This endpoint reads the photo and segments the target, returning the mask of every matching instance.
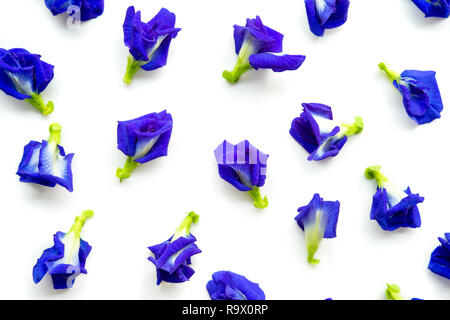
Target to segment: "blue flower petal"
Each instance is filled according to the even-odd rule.
[[[51,274],[54,289],[58,290],[61,289],[69,289],[73,287],[75,280],[78,275],[82,273],[78,267],[76,266],[65,264],[59,264],[50,270],[50,276]]]
[[[329,157],[333,157],[337,156],[342,148],[348,140],[347,136],[339,137],[335,137],[340,131],[340,127],[335,127],[327,136],[323,137],[321,142],[317,149],[312,152],[308,158],[309,161],[319,161],[325,159]]]
[[[40,55],[32,54],[21,48],[8,50],[0,49],[0,89],[4,91],[7,94],[21,100],[30,99],[32,94],[38,94],[44,91],[53,78],[54,74],[53,72],[54,66],[44,62],[40,59]]]
[[[93,19],[103,14],[104,10],[104,0],[84,0],[82,1],[81,10],[81,21],[85,21]]]
[[[47,7],[55,16],[64,13],[71,13],[67,11],[69,10],[71,6],[76,6],[80,8],[80,17],[81,21],[86,21],[97,17],[103,14],[104,8],[104,0],[44,0]]]
[[[50,144],[46,141],[42,141],[39,159],[39,172],[40,176],[44,178],[54,182],[64,187],[71,192],[73,191],[73,178],[72,174],[71,165],[74,154],[65,155],[64,149],[60,146],[56,146],[55,144]]]
[[[328,128],[319,128],[318,119],[322,118],[326,120],[331,120],[333,119],[331,107],[322,104],[312,103],[303,103],[302,105],[304,110],[300,116],[292,121],[290,132],[291,136],[310,153],[313,153],[320,145],[323,139],[330,134]]]
[[[330,17],[336,10],[336,0],[314,0],[315,5],[316,13],[319,18],[322,25],[326,23]]]
[[[55,182],[46,178],[42,177],[39,171],[38,164],[39,166],[39,159],[41,147],[41,143],[34,141],[32,141],[24,147],[24,151],[23,156],[18,169],[17,173],[20,177],[20,181],[26,183],[38,183],[49,187],[53,187],[57,184]]]
[[[441,245],[436,248],[432,253],[430,259],[428,267],[432,272],[448,279],[450,279],[450,233],[446,233],[445,238],[439,238]]]
[[[336,10],[323,25],[324,29],[329,29],[336,28],[342,25],[347,21],[350,2],[349,0],[336,0]]]
[[[36,264],[33,269],[33,280],[35,283],[39,283],[48,271],[49,267],[56,261],[61,259],[64,255],[64,246],[60,240],[65,234],[61,232],[59,232],[54,235],[54,246],[48,249],[44,250],[42,256],[38,259]]]
[[[433,17],[448,18],[450,15],[450,1],[448,0],[412,0],[416,5],[419,9],[425,13],[425,17]]]
[[[306,229],[314,227],[318,221],[319,223],[320,228],[323,232],[323,238],[336,238],[336,229],[339,215],[340,205],[339,201],[323,201],[319,194],[315,194],[312,200],[307,206],[301,207],[298,210],[299,214],[297,215],[295,219],[300,228],[305,231]],[[319,221],[316,220],[320,219]]]
[[[164,282],[173,283],[182,283],[190,280],[190,278],[194,275],[195,271],[189,266],[184,264],[177,269],[172,273],[159,269],[157,269],[157,283],[155,284],[160,285],[164,280]]]
[[[254,54],[249,57],[249,61],[253,68],[257,70],[260,68],[267,69],[271,69],[276,72],[280,72],[288,70],[297,70],[301,66],[305,59],[305,56],[301,55],[286,55],[288,54],[281,55],[277,55],[269,53],[261,53],[257,54]]]
[[[215,152],[216,160],[218,164],[219,174],[221,178],[228,182],[241,191],[249,191],[254,187],[261,187],[265,184],[266,176],[266,169],[268,156],[257,149],[246,140],[245,140],[236,145],[234,145],[226,141],[225,141],[216,148]]]
[[[443,104],[434,71],[405,70],[401,75],[401,79],[397,81],[394,81],[394,86],[400,91],[403,96],[403,102],[405,109],[409,116],[419,124],[428,123],[440,117],[440,113],[443,109]]]
[[[169,47],[172,39],[176,37],[178,33],[181,29],[175,27],[176,18],[175,14],[164,8],[159,11],[156,16],[147,23],[141,22],[141,11],[135,12],[135,9],[132,5],[127,11],[123,27],[125,44],[129,49],[130,53],[136,61],[149,61],[140,67],[145,70],[153,70],[161,67],[166,64]]]
[[[168,240],[160,244],[153,246],[147,248],[153,253],[154,257],[151,256],[147,258],[155,265],[157,273],[157,286],[163,281],[171,283],[181,283],[189,280],[195,272],[192,268],[188,266],[191,262],[191,257],[202,252],[195,244],[196,238],[192,235],[186,235],[188,236],[178,238],[172,242],[172,237]]]
[[[201,250],[195,245],[196,239],[192,234],[188,236],[179,238],[167,245],[164,251],[158,257],[156,261],[156,268],[164,270],[170,273],[172,273],[177,269],[184,263],[194,255],[201,253]]]
[[[234,29],[235,51],[238,55],[246,37],[251,37],[255,53],[271,52],[274,53],[278,53],[282,52],[282,44],[284,36],[280,33],[264,25],[260,17],[258,16],[254,19],[247,19],[246,25],[245,27],[234,25]]]
[[[212,300],[265,300],[265,295],[257,283],[253,283],[243,276],[229,271],[220,271],[214,273],[212,277],[213,279],[208,282],[206,286]]]
[[[167,155],[168,147],[170,141],[173,125],[172,116],[164,110],[159,113],[153,113],[131,120],[118,122],[117,135],[118,149],[128,156],[132,157],[138,163],[145,163],[157,158],[162,157]]]
[[[312,160],[319,161],[329,157],[333,157],[337,155],[343,147],[347,141],[349,136],[360,133],[364,126],[361,117],[356,117],[354,124],[343,124],[337,127],[333,119],[331,108],[327,105],[315,103],[302,103],[303,111],[300,117],[294,119],[291,124],[290,133],[293,138],[310,154],[308,160]]]
[[[419,228],[421,225],[420,213],[416,205],[424,201],[424,198],[419,196],[418,194],[412,194],[409,187],[405,191],[405,197],[398,203],[391,207],[389,203],[387,191],[385,188],[377,188],[377,193],[373,196],[373,200],[370,217],[372,220],[376,220],[382,229],[388,231],[393,231],[401,227]]]
[[[311,32],[317,36],[323,36],[325,29],[322,25],[316,11],[315,0],[305,0],[305,4],[308,21]]]
[[[247,191],[251,190],[253,186],[251,182],[251,166],[241,165],[218,165],[219,173],[220,177],[231,184],[240,191]]]
[[[153,52],[151,59],[148,63],[142,66],[141,68],[148,71],[154,70],[162,67],[166,65],[167,61],[168,53],[172,38],[168,37],[166,37],[161,43],[159,47]]]
[[[305,0],[305,4],[308,21],[311,32],[317,36],[323,36],[325,29],[330,29],[338,27],[344,24],[347,20],[349,5],[350,4],[349,0],[337,0],[333,1],[329,0]]]

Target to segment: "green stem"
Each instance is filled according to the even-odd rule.
[[[32,95],[31,93],[31,98],[25,100],[28,102],[37,109],[42,112],[43,115],[47,115],[52,113],[54,109],[54,105],[52,101],[49,101],[46,106],[40,94],[34,93]]]
[[[377,165],[373,166],[371,166],[366,169],[365,172],[365,177],[369,180],[375,179],[379,188],[381,188],[388,180],[385,175],[381,173],[380,168],[381,170],[381,166]]]
[[[62,126],[57,123],[54,123],[50,125],[49,129],[50,135],[48,141],[48,143],[52,143],[53,142],[59,145],[61,140],[61,134]]]
[[[394,284],[390,285],[391,284],[387,284],[386,295],[387,299],[392,300],[405,300],[400,294],[400,289],[398,285]]]
[[[267,207],[268,205],[268,200],[267,196],[263,199],[260,193],[260,188],[258,187],[254,187],[252,190],[248,191],[248,193],[254,201],[254,205],[256,208],[263,209]]]
[[[123,81],[127,84],[131,84],[133,78],[135,74],[141,67],[142,66],[148,62],[139,61],[135,60],[133,56],[131,55],[129,55],[127,60],[128,60],[127,64],[127,68],[126,73],[123,79]]]
[[[129,178],[134,170],[139,164],[138,162],[134,161],[132,157],[127,157],[126,163],[125,164],[123,168],[118,168],[116,171],[116,175],[120,180],[121,183],[123,179],[125,179]]]
[[[81,232],[82,229],[87,219],[92,218],[94,214],[94,212],[90,210],[86,210],[81,213],[81,215],[77,216],[74,223],[71,228],[67,234],[74,232],[75,236],[78,237],[80,236]]]
[[[307,260],[309,263],[314,265],[320,263],[320,260],[314,258],[314,256],[317,250],[318,250],[318,246],[308,246],[307,251],[308,251],[308,255]]]
[[[222,75],[225,79],[231,83],[236,83],[243,74],[253,67],[249,63],[249,56],[254,53],[254,47],[252,46],[253,38],[248,38],[250,39],[244,40],[239,53],[237,62],[234,68],[231,72],[229,71],[224,71]]]
[[[236,83],[242,75],[250,69],[251,69],[251,66],[249,62],[244,63],[242,58],[238,58],[238,60],[234,68],[231,72],[229,71],[224,71],[222,75],[228,82],[232,83]]]
[[[192,211],[187,216],[176,230],[174,235],[172,239],[172,241],[174,241],[179,238],[183,236],[189,236],[190,234],[191,225],[197,223],[199,219],[199,215]]]
[[[385,72],[390,80],[391,80],[391,82],[398,80],[401,78],[401,75],[392,70],[387,67],[385,63],[379,63],[379,65],[378,65],[380,69],[381,70]]]
[[[352,124],[343,124],[343,126],[346,130],[344,131],[344,135],[348,137],[355,134],[358,134],[363,131],[364,127],[364,125],[363,121],[361,117],[356,117],[355,120],[356,121]]]

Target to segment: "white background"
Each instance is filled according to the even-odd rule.
[[[399,284],[405,298],[450,299],[450,281],[427,270],[430,254],[438,244],[437,237],[450,231],[449,182],[450,93],[449,20],[426,19],[410,0],[351,1],[348,23],[337,29],[326,31],[325,37],[317,38],[309,31],[303,0],[276,2],[267,0],[189,1],[106,1],[105,15],[81,25],[81,30],[68,30],[63,16],[53,17],[42,0],[2,1],[0,7],[0,46],[7,49],[21,47],[42,55],[43,60],[55,65],[55,78],[42,96],[55,102],[55,112],[46,118],[25,103],[0,93],[1,179],[0,298],[53,299],[209,299],[205,286],[214,271],[231,270],[259,283],[269,299],[384,299],[385,282]],[[123,43],[122,25],[127,7],[133,4],[142,11],[143,19],[149,21],[163,6],[177,14],[177,27],[184,28],[172,43],[167,66],[154,72],[139,71],[130,87],[122,82],[128,52]],[[277,73],[267,70],[247,72],[236,85],[229,85],[221,76],[222,71],[234,67],[233,24],[245,25],[245,18],[260,15],[265,24],[285,34],[284,49],[285,53],[306,55],[306,61],[299,70]],[[317,163],[307,162],[307,153],[288,134],[292,119],[301,113],[301,102],[318,102],[332,105],[335,119],[350,123],[355,116],[362,116],[366,126],[363,133],[351,138],[338,157]],[[116,167],[123,165],[126,157],[116,148],[116,122],[165,109],[174,116],[174,128],[168,157],[158,159],[137,169],[129,180],[119,183],[115,176]],[[52,246],[52,236],[57,231],[68,231],[76,215],[86,209],[93,209],[97,215],[86,223],[82,236],[94,247],[87,261],[88,274],[78,277],[72,290],[54,292],[48,275],[38,286],[32,282],[32,268],[44,249]],[[15,173],[28,141],[48,139],[48,127],[53,121],[63,125],[62,144],[68,152],[74,152],[74,192],[21,183]],[[213,151],[225,139],[235,144],[246,139],[269,155],[267,181],[261,192],[269,197],[270,206],[261,212],[254,208],[249,197],[219,178]],[[376,183],[363,178],[364,168],[379,163],[393,182],[425,197],[425,202],[419,206],[423,224],[421,228],[386,232],[368,218]],[[435,70],[445,106],[441,119],[420,127],[405,114],[400,95],[376,66],[382,60],[399,73],[405,69]],[[156,275],[147,247],[167,240],[190,209],[200,214],[200,222],[191,229],[203,253],[193,257],[194,275],[188,283],[155,285]],[[317,191],[326,200],[340,200],[341,208],[336,239],[324,239],[316,256],[322,261],[317,267],[307,264],[304,234],[294,221],[299,206],[306,205]]]

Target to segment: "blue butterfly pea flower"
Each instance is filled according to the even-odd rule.
[[[229,271],[220,271],[214,273],[211,280],[207,283],[206,287],[212,300],[265,300],[265,294],[258,284],[250,281],[246,277]]]
[[[409,117],[417,122],[419,125],[428,123],[442,116],[440,114],[443,109],[443,105],[437,81],[435,76],[437,72],[431,71],[406,70],[401,75],[389,69],[384,63],[380,63],[379,68],[386,73],[388,77],[393,83],[393,84],[403,96],[403,105]]]
[[[432,272],[448,279],[450,279],[450,233],[445,233],[445,238],[438,238],[441,244],[432,252],[428,267]]]
[[[280,33],[268,27],[264,26],[259,16],[254,19],[247,19],[246,27],[234,25],[234,29],[235,51],[238,56],[238,60],[233,70],[223,72],[223,77],[231,83],[236,83],[244,73],[253,68],[257,70],[260,68],[267,69],[271,69],[276,72],[280,72],[288,70],[297,70],[305,60],[305,56],[301,55],[293,55],[281,54],[282,48],[283,34]]]
[[[267,196],[263,199],[260,193],[260,187],[264,186],[266,178],[266,169],[268,156],[249,143],[249,141],[245,140],[236,145],[231,144],[226,140],[216,148],[215,153],[216,160],[218,164],[218,169],[220,177],[232,185],[240,191],[246,192],[250,195],[254,202],[254,207],[262,209],[268,207],[268,201]]]
[[[303,103],[303,113],[292,121],[290,132],[291,136],[310,154],[308,160],[319,161],[329,157],[335,157],[346,143],[349,136],[360,133],[363,129],[364,125],[361,117],[355,117],[355,124],[345,124],[337,125],[332,121],[333,119],[331,107],[323,104],[313,103]]]
[[[409,187],[404,191],[398,188],[389,181],[380,171],[381,167],[379,166],[371,166],[366,169],[365,175],[368,180],[375,179],[377,183],[377,191],[373,197],[373,199],[370,216],[371,220],[376,220],[382,229],[388,231],[393,231],[401,227],[419,228],[421,225],[421,219],[417,204],[422,203],[424,198],[412,193]]]
[[[53,66],[41,60],[41,55],[33,54],[24,49],[13,49],[7,50],[0,48],[0,89],[9,95],[17,99],[26,101],[46,115],[50,114],[54,109],[54,105],[51,101],[46,104],[43,101],[41,94],[52,80],[54,75]]]
[[[81,21],[85,21],[96,18],[104,13],[104,0],[44,0],[47,7],[52,13],[55,16],[63,13],[67,13],[73,16],[73,7],[79,7],[80,19]]]
[[[197,239],[190,233],[191,225],[198,222],[199,216],[194,212],[190,212],[185,219],[177,229],[173,236],[163,243],[147,248],[152,252],[154,256],[147,259],[155,265],[157,273],[157,286],[163,281],[171,283],[181,283],[189,280],[195,272],[190,266],[192,256],[201,253],[201,251],[195,243]]]
[[[425,13],[425,17],[433,17],[448,18],[450,15],[450,0],[412,0],[421,11]]]
[[[172,115],[164,111],[157,113],[153,113],[134,119],[126,121],[119,121],[117,131],[118,149],[128,156],[124,168],[117,168],[116,175],[121,181],[130,177],[134,169],[139,165],[167,155],[168,147],[170,141],[173,125]]]
[[[128,58],[127,70],[124,79],[125,83],[130,84],[135,73],[141,68],[147,71],[158,69],[166,65],[169,49],[172,39],[176,37],[181,28],[175,28],[176,15],[163,7],[154,18],[147,23],[141,22],[141,11],[136,11],[132,5],[127,11],[123,27],[125,44],[129,49],[130,54]]]
[[[50,187],[55,187],[57,183],[62,186],[72,193],[73,189],[73,179],[71,166],[74,153],[66,155],[64,149],[60,144],[60,136],[62,128],[59,124],[55,123],[49,127],[50,136],[47,141],[43,140],[42,143],[36,141],[32,141],[24,147],[24,153],[17,172],[20,177],[20,181],[26,183],[35,183]]]
[[[329,29],[336,28],[344,24],[347,20],[348,12],[350,1],[348,0],[305,0],[306,11],[311,32],[317,36],[323,36],[325,29]]]
[[[58,232],[54,235],[54,246],[45,250],[37,262],[33,269],[33,280],[36,284],[40,282],[45,275],[49,273],[53,282],[54,289],[65,289],[72,288],[76,277],[82,273],[86,275],[87,271],[85,267],[87,258],[92,248],[89,243],[81,239],[81,232],[86,220],[93,216],[93,211],[83,211],[80,216],[76,217],[75,222],[68,233]]]
[[[310,264],[318,264],[320,260],[313,258],[323,238],[336,238],[336,229],[339,215],[340,205],[339,201],[323,201],[319,194],[315,194],[309,204],[298,209],[299,214],[294,218],[299,226],[305,233],[305,237],[308,255],[307,259]]]

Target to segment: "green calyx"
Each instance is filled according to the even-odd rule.
[[[254,205],[256,208],[263,209],[267,207],[268,205],[268,199],[266,195],[263,199],[260,193],[260,188],[258,187],[254,187],[252,190],[248,191],[248,193],[254,201]]]
[[[34,93],[30,95],[32,97],[25,100],[31,104],[31,105],[37,109],[42,112],[43,115],[47,115],[52,113],[54,110],[54,105],[52,101],[49,101],[46,105],[40,95],[41,94]]]
[[[187,216],[176,230],[174,235],[172,239],[172,242],[181,237],[190,235],[190,231],[192,224],[196,224],[197,223],[199,219],[199,215],[192,211]]]
[[[70,234],[72,231],[78,239],[79,236],[80,238],[81,232],[81,231],[87,219],[89,219],[93,217],[94,216],[94,212],[90,210],[86,210],[81,213],[81,215],[77,216],[74,223],[71,228],[67,234]]]
[[[371,166],[367,168],[366,169],[364,174],[365,174],[366,179],[370,180],[375,179],[379,188],[383,188],[382,187],[388,180],[385,175],[381,173],[381,166],[377,165],[373,166]]]
[[[48,143],[52,143],[53,142],[59,145],[61,141],[61,134],[62,126],[57,123],[54,123],[50,125],[49,129],[50,135],[48,141]]]
[[[396,81],[400,79],[401,79],[401,75],[392,70],[387,67],[385,63],[379,63],[378,67],[379,65],[380,70],[384,71],[388,77],[391,81],[391,82]]]
[[[254,49],[252,45],[252,38],[244,41],[240,50],[237,62],[233,70],[231,71],[224,71],[222,75],[228,82],[232,83],[236,83],[244,73],[251,69],[252,67],[250,64],[249,59],[250,55],[254,53]]]
[[[249,62],[243,62],[241,58],[239,58],[233,70],[231,71],[227,71],[225,70],[222,74],[223,78],[225,78],[228,82],[233,83],[233,84],[237,82],[243,74],[252,68]]]
[[[314,265],[320,263],[320,261],[319,259],[315,259],[314,256],[317,250],[319,245],[318,244],[316,245],[310,244],[312,245],[308,245],[307,248],[308,253],[307,260],[309,263]]]
[[[320,210],[316,212],[316,217],[314,225],[305,228],[305,240],[308,254],[307,259],[309,263],[314,265],[319,263],[321,261],[314,258],[314,256],[319,247],[324,235],[324,231],[320,224],[322,217],[323,212]]]
[[[364,125],[363,121],[361,117],[355,117],[355,122],[352,124],[343,124],[342,126],[345,130],[343,134],[348,137],[352,135],[358,134],[363,131],[364,127]]]
[[[391,284],[387,284],[386,295],[387,299],[390,300],[405,300],[400,294],[400,289],[398,285],[394,284],[390,285]]]
[[[139,164],[138,162],[134,161],[132,157],[128,156],[125,164],[123,168],[119,168],[116,170],[116,174],[117,178],[119,178],[121,183],[124,179],[125,179],[129,178],[134,170]]]
[[[139,61],[135,60],[133,56],[129,54],[128,58],[127,67],[126,73],[123,79],[123,81],[127,84],[131,84],[133,78],[135,74],[141,67],[147,63],[149,62],[147,61]]]

